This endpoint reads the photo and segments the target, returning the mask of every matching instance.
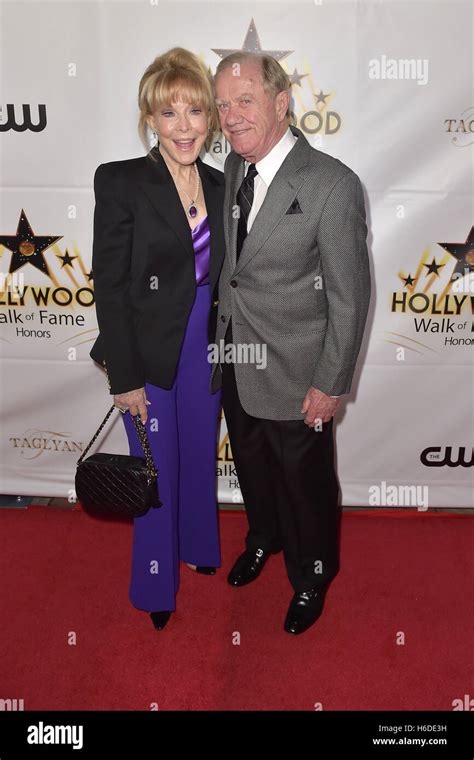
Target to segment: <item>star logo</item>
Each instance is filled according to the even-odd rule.
[[[319,82],[314,82],[309,64],[296,66],[292,64],[291,67],[286,59],[296,51],[281,49],[267,49],[263,47],[257,29],[254,18],[251,18],[241,48],[210,48],[221,60],[232,54],[241,53],[264,54],[270,56],[280,64],[287,75],[291,89],[290,122],[312,137],[323,135],[332,136],[339,132],[342,124],[341,115],[333,108],[332,101],[335,96],[335,91],[324,92]],[[228,143],[220,138],[212,145],[211,152],[217,154],[227,152]]]
[[[301,87],[301,81],[303,78],[308,76],[308,74],[298,74],[297,69],[298,68],[295,68],[293,73],[289,76],[291,84],[293,85],[297,85]]]
[[[437,244],[458,260],[452,275],[452,280],[458,279],[457,275],[463,276],[473,271],[474,271],[474,226],[472,226],[465,243],[439,243]]]
[[[431,263],[432,264],[423,264],[423,266],[427,267],[428,271],[427,274],[434,274],[438,276],[439,278],[439,272],[438,270],[445,264],[437,264],[435,259],[434,257]]]
[[[62,264],[61,263],[61,268],[63,268],[67,265],[72,266],[72,264],[73,260],[77,258],[77,256],[70,256],[68,251],[66,248],[65,254],[64,256],[58,255],[57,254],[57,258],[61,260]]]
[[[320,90],[319,94],[314,93],[314,97],[316,98],[316,104],[321,103],[325,104],[327,98],[329,97],[330,93],[324,94],[322,90]]]
[[[280,61],[284,59],[294,52],[293,50],[270,50],[262,49],[259,36],[256,27],[254,19],[252,18],[250,23],[241,49],[211,49],[222,59],[236,52],[242,52],[261,53],[266,54],[274,58],[275,60]]]
[[[9,272],[12,273],[29,263],[50,277],[50,274],[43,253],[48,248],[64,236],[39,236],[35,235],[31,227],[23,209],[22,208],[16,234],[0,236],[0,244],[12,252]]]

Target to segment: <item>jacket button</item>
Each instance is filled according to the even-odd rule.
[[[231,287],[235,288],[236,286],[237,288],[237,281],[235,280],[231,280],[230,283]]]
[[[221,315],[221,321],[224,322],[226,321],[226,317],[223,315]]]

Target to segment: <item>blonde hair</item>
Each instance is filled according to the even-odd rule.
[[[236,64],[244,63],[248,61],[260,64],[264,91],[274,99],[278,93],[287,90],[291,90],[291,82],[289,77],[280,64],[272,57],[266,54],[255,53],[251,53],[243,51],[238,51],[229,55],[220,61],[217,67],[214,79],[214,84],[220,72]],[[290,104],[286,113],[286,117],[290,119]]]
[[[198,104],[208,113],[209,127],[209,134],[205,144],[208,151],[218,127],[219,121],[212,90],[212,80],[210,74],[198,57],[186,49],[179,47],[175,47],[155,58],[145,71],[140,81],[138,95],[138,105],[140,113],[138,128],[139,136],[151,159],[156,160],[148,146],[146,127],[147,127],[147,117],[152,115],[158,108],[164,105],[168,106],[177,101],[186,101],[193,104]]]

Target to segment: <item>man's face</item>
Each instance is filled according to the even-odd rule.
[[[218,75],[215,83],[216,101],[219,114],[221,129],[235,151],[249,161],[255,163],[265,156],[278,141],[287,128],[286,113],[290,95],[285,91],[280,93],[274,98],[264,91],[260,64],[254,61],[231,65]]]

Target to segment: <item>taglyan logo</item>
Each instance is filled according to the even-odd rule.
[[[23,132],[27,130],[34,132],[39,132],[44,130],[47,125],[46,104],[37,105],[38,115],[36,123],[33,122],[30,104],[23,104],[20,106],[17,104],[6,104],[6,114],[4,108],[0,105],[0,132],[5,132],[11,130],[18,132]]]
[[[222,59],[235,52],[252,52],[268,54],[280,63],[289,76],[292,87],[291,93],[292,101],[291,122],[307,135],[314,138],[312,142],[317,145],[321,146],[323,137],[334,135],[340,130],[342,123],[341,115],[334,108],[332,104],[335,95],[326,82],[314,81],[310,66],[298,67],[297,62],[290,64],[285,60],[294,54],[295,50],[273,49],[263,48],[260,39],[253,17],[249,25],[241,47],[233,48],[212,48],[212,52]],[[225,138],[220,137],[212,144],[210,152],[216,157],[220,154],[226,154],[231,150]]]
[[[424,449],[420,455],[420,460],[422,464],[428,467],[441,467],[446,466],[451,468],[456,467],[462,467],[466,468],[474,466],[474,449],[471,449],[471,453],[465,453],[470,450],[466,447],[461,446],[457,448],[449,446],[444,447],[436,446],[432,446]]]
[[[71,253],[67,247],[64,251],[56,244],[63,236],[49,234],[41,235],[35,234],[23,208],[20,213],[16,234],[0,234],[0,325],[11,325],[11,334],[4,337],[12,343],[19,343],[21,339],[47,340],[58,336],[57,344],[62,354],[76,345],[93,339],[92,333],[97,333],[97,326],[87,329],[86,318],[92,312],[91,320],[95,318],[94,310],[89,309],[94,305],[94,291],[91,286],[92,271],[88,272],[80,252],[73,244]],[[68,209],[69,218],[75,218],[76,208],[72,204]]]
[[[9,437],[10,446],[18,452],[24,459],[28,460],[37,458],[45,452],[57,452],[61,453],[70,452],[77,455],[83,451],[83,442],[78,442],[70,439],[70,434],[62,432],[36,429],[29,429],[22,434]]]
[[[474,144],[474,107],[472,106],[463,111],[459,116],[453,116],[444,120],[444,125],[446,133],[450,135],[452,145],[456,147],[468,147]]]
[[[399,331],[387,332],[385,340],[390,343],[394,343],[402,349],[421,354],[431,355],[440,349],[457,348],[464,349],[474,344],[474,324],[472,318],[474,314],[474,227],[472,227],[465,242],[437,242],[438,248],[432,251],[427,247],[423,252],[418,262],[411,271],[399,270],[398,277],[402,287],[391,292],[391,312],[395,315],[409,318],[413,334]]]

